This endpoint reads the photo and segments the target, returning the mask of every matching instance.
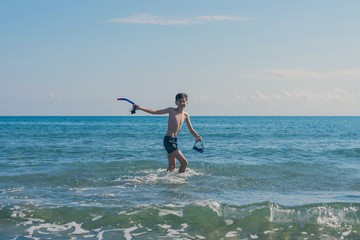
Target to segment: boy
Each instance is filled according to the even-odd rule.
[[[189,115],[184,110],[188,103],[187,100],[187,95],[184,93],[178,93],[175,98],[175,103],[178,108],[172,108],[172,107],[160,110],[156,110],[145,108],[135,104],[136,109],[144,111],[151,114],[169,114],[168,123],[168,127],[166,135],[164,138],[164,146],[168,154],[168,167],[167,171],[173,172],[176,166],[176,159],[178,159],[181,165],[179,169],[179,173],[185,172],[188,162],[184,156],[181,152],[177,147],[177,136],[181,129],[184,121],[185,121],[191,134],[199,141],[202,141],[202,137],[194,130],[191,124]]]

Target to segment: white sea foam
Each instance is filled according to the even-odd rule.
[[[16,217],[25,218],[26,216],[26,214],[24,212],[25,210],[18,206],[14,206],[11,210],[15,210],[11,215],[11,217],[16,218]]]
[[[334,228],[339,227],[342,225],[347,225],[358,224],[360,220],[351,219],[347,218],[347,215],[357,214],[359,210],[358,208],[352,207],[345,207],[341,209],[335,209],[331,207],[327,207],[323,206],[325,207],[318,207],[312,211],[310,210],[309,210],[311,214],[315,214],[318,216],[316,220],[318,224],[325,226],[336,227]]]
[[[158,226],[164,229],[168,229],[171,228],[171,225],[163,224],[158,224]]]
[[[348,236],[352,231],[352,229],[351,229],[347,231],[342,233],[341,235],[344,237]]]
[[[85,235],[82,237],[87,238],[92,238],[96,236],[93,234],[88,234],[90,235]]]
[[[104,216],[100,215],[90,214],[93,216],[92,221],[95,221],[100,219]]]
[[[167,230],[167,234],[166,236],[171,239],[184,239],[184,236],[186,240],[187,239],[191,236],[185,232],[185,229],[189,226],[186,224],[187,223],[179,225],[182,227],[179,229],[174,229],[168,228]]]
[[[269,220],[273,222],[282,223],[290,223],[294,222],[309,223],[315,223],[320,225],[320,226],[336,228],[345,226],[346,227],[350,227],[355,224],[356,225],[360,223],[359,219],[352,217],[359,214],[359,208],[350,206],[351,207],[344,207],[320,206],[297,210],[293,209],[285,209],[275,204],[270,204],[270,216]]]
[[[148,169],[142,170],[138,172],[138,175],[134,176],[124,176],[120,177],[114,181],[124,181],[133,184],[147,184],[151,185],[158,184],[183,184],[188,182],[188,178],[195,176],[202,175],[202,173],[188,168],[185,173],[180,174],[176,172],[170,173],[168,172],[164,169],[156,169],[158,170]]]
[[[104,239],[103,236],[105,232],[112,232],[123,231],[123,229],[113,229],[109,230],[105,230],[99,231],[98,236],[97,234],[97,238],[98,240],[102,240]]]
[[[233,224],[233,220],[229,219],[226,219],[225,222],[227,225],[232,225]]]
[[[200,235],[195,235],[196,238],[202,239],[206,239],[204,236]]]
[[[184,228],[182,229],[186,229],[188,226],[188,224],[187,223],[184,223],[180,225]]]
[[[199,206],[204,207],[208,207],[214,211],[218,216],[223,216],[222,210],[221,208],[221,204],[215,201],[211,200],[207,200],[203,201],[198,201],[193,204]]]
[[[124,229],[124,236],[126,239],[127,240],[131,240],[132,238],[131,232],[138,229],[138,227],[136,226],[135,226],[128,228]]]
[[[29,233],[30,234],[24,237],[34,238],[33,237],[33,235],[36,230],[37,233],[44,234],[49,234],[54,232],[58,232],[67,231],[73,228],[74,228],[74,231],[70,234],[82,234],[90,232],[81,228],[82,224],[82,223],[79,224],[75,222],[69,222],[71,223],[64,224],[62,225],[54,223],[43,223],[36,226],[32,226],[25,231]]]
[[[226,233],[225,236],[226,238],[230,238],[238,236],[238,235],[237,231],[230,231]]]
[[[181,217],[183,217],[183,211],[170,210],[164,209],[159,209],[159,216],[162,216],[171,215],[169,214]]]
[[[28,221],[23,222],[17,225],[21,225],[25,226],[34,224],[34,222],[38,222],[42,223],[46,221],[42,219],[39,219],[29,218]]]
[[[123,235],[126,240],[130,240],[137,236],[142,235],[148,233],[146,232],[141,232],[133,233],[133,231],[135,231],[139,229],[140,228],[142,228],[141,224],[140,224],[127,228],[118,229],[104,230],[99,230],[99,231],[96,237],[97,237],[98,240],[103,240],[104,238],[104,234],[108,232],[117,232],[122,231],[124,235]],[[152,231],[151,229],[147,229],[149,233],[151,231]]]
[[[273,228],[272,230],[268,230],[264,231],[264,234],[268,234],[275,233],[275,232],[281,230],[278,228]],[[289,228],[291,228],[290,226]]]

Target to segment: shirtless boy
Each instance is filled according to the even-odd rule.
[[[168,154],[168,167],[167,171],[174,172],[176,165],[176,159],[178,159],[181,165],[179,169],[179,173],[185,172],[188,162],[184,156],[181,152],[177,147],[177,136],[181,129],[184,122],[185,121],[191,134],[199,141],[203,141],[201,137],[193,128],[191,124],[189,115],[184,110],[188,103],[187,100],[187,95],[184,93],[178,93],[175,98],[175,103],[178,108],[172,108],[172,107],[160,110],[156,110],[143,107],[135,105],[136,109],[144,111],[151,114],[169,114],[168,123],[168,127],[166,135],[164,138],[164,146]]]

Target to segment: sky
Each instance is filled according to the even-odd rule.
[[[0,0],[0,116],[128,116],[131,104],[115,100],[119,97],[126,97],[142,106],[155,109],[175,107],[175,95],[181,91],[189,95],[187,111],[190,115],[201,116],[360,116],[360,98],[360,0],[306,0],[298,1],[276,0],[98,0]],[[136,112],[140,116],[147,114],[143,112]]]

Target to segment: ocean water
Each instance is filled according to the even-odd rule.
[[[204,139],[205,153],[192,150],[194,139],[184,125],[179,137],[179,147],[190,163],[185,174],[167,173],[167,158],[162,142],[167,126],[167,117],[131,116],[127,117],[0,117],[0,239],[213,239],[360,239],[360,117],[191,117],[193,126]]]

